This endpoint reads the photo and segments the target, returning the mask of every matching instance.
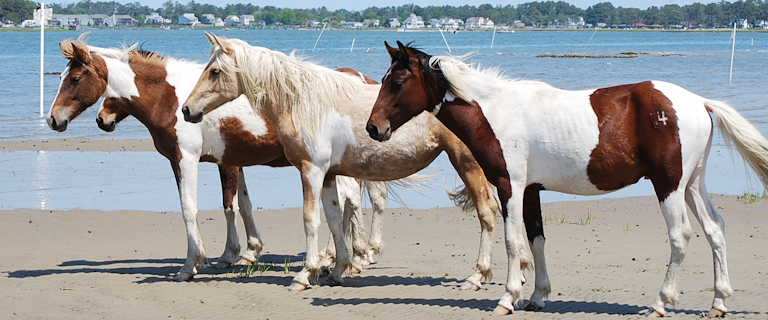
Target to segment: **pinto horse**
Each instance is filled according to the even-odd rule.
[[[548,190],[584,195],[604,194],[633,184],[643,177],[649,178],[654,186],[668,229],[672,253],[664,282],[647,315],[656,317],[665,315],[665,306],[678,301],[678,280],[689,239],[692,233],[686,210],[686,203],[701,225],[712,248],[714,264],[714,297],[709,316],[718,317],[728,312],[723,300],[733,295],[728,275],[723,221],[706,190],[704,175],[713,132],[712,113],[726,142],[735,147],[764,183],[768,186],[768,142],[757,129],[728,105],[701,97],[673,84],[655,81],[585,91],[565,91],[541,82],[508,80],[500,76],[497,70],[479,70],[451,57],[431,56],[397,41],[398,49],[385,44],[392,59],[392,64],[383,80],[380,93],[366,126],[371,138],[381,141],[398,138],[394,130],[403,131],[409,120],[428,110],[466,143],[482,167],[489,181],[497,187],[502,206],[506,244],[509,261],[506,289],[494,313],[507,315],[521,298],[521,270],[517,267],[524,245],[522,228],[525,223],[535,266],[535,288],[527,308],[536,310],[545,306],[543,301],[551,291],[544,258],[544,244],[539,191]]]
[[[245,93],[257,113],[261,113],[273,123],[284,146],[287,158],[300,170],[304,197],[304,220],[307,243],[307,255],[304,269],[294,278],[290,288],[294,290],[304,290],[318,273],[317,228],[320,221],[319,201],[325,204],[325,214],[335,240],[338,253],[331,280],[341,283],[341,267],[348,263],[344,258],[345,244],[338,238],[334,226],[338,219],[338,210],[330,210],[325,195],[329,192],[334,192],[336,175],[346,175],[362,179],[387,180],[402,178],[423,169],[444,150],[467,187],[470,197],[475,202],[482,229],[480,251],[475,271],[461,287],[468,289],[478,289],[483,279],[491,276],[491,242],[497,204],[480,167],[464,144],[431,115],[425,115],[403,129],[413,133],[385,143],[377,143],[368,138],[367,133],[361,129],[375,101],[380,86],[364,84],[356,78],[267,48],[252,46],[241,40],[220,38],[211,34],[206,34],[212,45],[212,57],[196,86],[183,106],[186,121],[199,121],[207,113]]]
[[[227,267],[234,263],[247,263],[255,261],[263,245],[253,220],[251,206],[241,166],[266,165],[277,167],[291,165],[284,157],[282,146],[272,125],[254,113],[244,97],[225,105],[203,123],[193,124],[183,121],[178,107],[202,72],[202,65],[134,50],[87,46],[81,37],[77,42],[65,41],[60,44],[62,52],[70,61],[62,76],[60,88],[48,116],[49,127],[58,131],[66,130],[68,123],[101,97],[105,97],[97,122],[103,130],[113,131],[116,123],[131,114],[147,127],[158,151],[170,161],[176,177],[188,239],[188,252],[186,262],[176,277],[177,280],[188,280],[196,274],[196,266],[203,263],[206,256],[197,225],[197,170],[199,161],[216,163],[219,167],[227,227],[227,240],[224,252],[216,266]],[[371,248],[367,248],[363,237],[360,186],[354,179],[340,176],[339,201],[351,217],[356,269],[371,259],[372,254],[381,252],[381,220],[387,197],[387,189],[382,182],[368,182],[368,189],[374,211],[374,220],[370,243]],[[244,220],[248,247],[239,262],[240,246],[235,225],[235,214],[238,210]]]

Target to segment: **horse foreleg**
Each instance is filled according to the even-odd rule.
[[[238,179],[240,172],[238,167],[224,166],[218,165],[222,189],[223,205],[227,228],[226,245],[223,253],[218,260],[216,266],[219,268],[228,268],[237,261],[241,249],[237,232],[235,216],[235,210],[238,210],[237,192],[238,186]]]
[[[667,225],[671,252],[670,260],[665,278],[661,289],[658,296],[650,307],[647,316],[652,317],[665,316],[665,305],[669,304],[673,305],[677,303],[679,294],[677,288],[681,271],[682,269],[681,264],[686,254],[688,243],[692,233],[691,227],[687,215],[683,188],[679,188],[671,193],[663,200],[659,202]]]
[[[541,185],[534,184],[526,187],[523,202],[523,216],[526,232],[531,249],[534,261],[535,273],[535,289],[525,309],[531,311],[541,310],[545,305],[544,301],[548,296],[551,291],[551,286],[547,271],[544,248],[545,242],[541,209],[540,196]]]
[[[502,215],[504,219],[505,245],[508,258],[507,282],[506,283],[505,291],[494,311],[494,315],[506,315],[514,310],[514,305],[518,303],[522,297],[522,267],[528,267],[530,263],[526,249],[525,241],[523,237],[524,232],[523,225],[522,202],[523,204],[523,185],[512,185],[512,196],[506,201],[502,200],[502,204],[506,205]],[[501,195],[499,199],[505,199]]]
[[[704,180],[704,171],[706,167],[706,156],[709,150],[705,154],[701,159],[698,167],[694,170],[691,181],[686,192],[686,202],[699,222],[705,234],[713,252],[714,276],[715,280],[714,285],[715,296],[708,316],[711,318],[716,317],[723,317],[728,311],[723,300],[732,296],[733,292],[730,283],[726,257],[725,224],[722,218],[718,212],[707,191]]]
[[[383,215],[386,208],[388,193],[387,185],[383,182],[366,182],[367,191],[371,202],[373,212],[371,224],[371,229],[368,242],[368,248],[365,256],[362,262],[363,265],[371,264],[375,263],[372,255],[379,255],[383,254],[384,248],[384,243],[382,239],[383,225]]]
[[[306,237],[306,253],[303,269],[292,280],[289,290],[296,291],[301,291],[307,288],[311,282],[316,283],[319,276],[320,266],[318,247],[318,229],[321,222],[320,217],[320,201],[321,189],[325,175],[325,171],[305,161],[300,168],[301,173],[303,196],[303,213],[304,229]]]
[[[337,188],[337,183],[335,177],[325,180],[321,196],[327,222],[335,243],[336,251],[335,265],[331,274],[329,280],[332,285],[338,285],[343,282],[342,275],[351,265],[351,251],[347,244],[347,237],[344,231],[343,222],[343,214],[341,210]]]
[[[171,161],[177,183],[181,204],[182,214],[186,229],[188,246],[187,258],[183,266],[175,278],[177,281],[185,281],[190,279],[197,273],[196,266],[203,264],[206,258],[206,255],[201,238],[197,221],[197,185],[198,163],[199,156],[195,157],[191,155],[183,155],[181,159],[177,162]]]
[[[252,209],[252,204],[250,200],[245,180],[243,168],[240,166],[239,171],[237,189],[237,201],[241,217],[242,218],[246,234],[247,248],[241,257],[237,264],[242,265],[246,265],[255,262],[260,255],[263,247],[263,243],[259,232],[254,221]]]

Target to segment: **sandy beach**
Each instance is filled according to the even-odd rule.
[[[204,319],[208,318],[293,319],[310,316],[321,319],[487,319],[504,290],[506,262],[501,223],[497,223],[494,245],[494,279],[477,292],[458,291],[458,284],[471,273],[476,258],[480,228],[474,215],[452,207],[429,210],[387,209],[384,227],[385,253],[360,274],[348,276],[341,288],[318,284],[303,292],[289,292],[286,288],[301,265],[305,247],[300,208],[256,211],[254,215],[265,244],[262,260],[270,267],[246,277],[239,267],[220,270],[209,264],[189,283],[172,281],[186,254],[185,230],[180,212],[70,210],[66,211],[21,209],[0,211],[0,319]],[[545,308],[537,312],[516,311],[507,318],[532,319],[638,319],[657,294],[663,280],[670,251],[665,225],[655,198],[649,197],[544,204],[547,261],[553,290]],[[733,196],[712,196],[726,222],[729,267],[735,296],[725,302],[730,310],[727,318],[768,319],[768,199],[747,205]],[[691,215],[694,232],[683,267],[680,303],[667,309],[672,318],[694,319],[709,310],[713,294],[712,254],[700,226]],[[153,143],[146,140],[69,140],[0,142],[0,150],[150,151]],[[200,211],[199,223],[211,264],[222,253],[225,237],[225,220],[221,210]],[[533,290],[533,274],[528,270],[523,296],[527,298]],[[327,227],[322,227],[321,239],[328,239]],[[370,212],[364,219],[370,223]]]

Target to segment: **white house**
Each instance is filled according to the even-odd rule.
[[[151,13],[153,14],[147,15],[145,17],[144,23],[147,24],[153,24],[157,25],[162,24],[169,24],[171,23],[171,19],[163,18],[159,13],[155,12]]]
[[[254,25],[255,21],[255,19],[253,15],[243,15],[240,17],[243,26],[247,26]]]
[[[119,26],[123,26],[134,27],[138,25],[138,21],[132,17],[128,15],[118,15],[114,14],[106,19],[106,24],[111,27]]]
[[[340,21],[340,22],[343,27],[351,29],[359,29],[363,27],[363,23],[359,22],[353,22],[355,21],[348,22],[344,20]]]
[[[393,28],[396,28],[401,26],[400,21],[399,23],[398,18],[390,18],[388,22],[389,26]]]
[[[411,12],[410,16],[403,21],[402,26],[405,28],[423,28],[425,25],[422,17],[418,16]]]
[[[364,26],[369,27],[379,27],[380,25],[380,20],[378,19],[364,19],[362,23]]]
[[[478,17],[469,17],[465,22],[465,28],[468,29],[489,28],[493,28],[495,24],[494,25],[493,21],[488,18]]]
[[[178,19],[180,25],[187,25],[194,26],[200,23],[199,19],[193,14],[195,13],[185,13],[181,15],[180,15]]]
[[[225,18],[225,25],[228,26],[239,26],[242,24],[240,19],[238,16],[234,15],[230,15]]]
[[[439,20],[436,24],[437,27],[445,29],[454,29],[454,30],[458,29],[464,25],[464,21],[460,19],[456,19],[445,17]],[[434,22],[432,26],[435,26]]]

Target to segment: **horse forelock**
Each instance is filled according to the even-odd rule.
[[[320,128],[325,122],[338,99],[350,98],[363,83],[355,76],[338,72],[332,69],[315,64],[293,54],[289,55],[261,47],[251,46],[242,41],[232,41],[240,85],[243,91],[255,109],[262,108],[267,101],[274,107],[279,109],[285,114],[291,113],[298,118],[302,131],[313,141],[317,140]],[[222,62],[228,59],[218,59]],[[226,70],[224,65],[221,70]]]

